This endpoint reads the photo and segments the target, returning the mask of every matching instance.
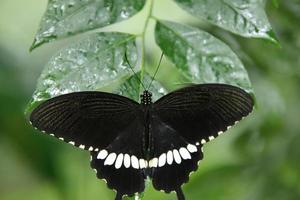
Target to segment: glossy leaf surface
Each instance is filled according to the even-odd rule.
[[[125,51],[129,61],[134,68],[139,69],[140,65],[140,54],[137,42],[135,36],[129,34],[117,33],[98,33],[89,36],[89,37],[58,52],[49,62],[46,66],[39,79],[36,90],[33,95],[32,104],[63,94],[78,91],[94,91],[106,87],[119,80],[123,79],[132,74],[125,58]]]
[[[46,11],[42,19],[38,33],[37,33],[31,49],[33,49],[41,45],[50,41],[66,37],[90,30],[103,27],[129,18],[141,10],[144,6],[146,0],[141,0],[137,1],[133,0],[51,0],[48,4]]]
[[[242,63],[233,51],[224,43],[210,34],[208,33],[192,27],[168,21],[158,21],[156,27],[156,41],[165,54],[182,73],[186,82],[195,83],[225,83],[238,86],[250,92],[253,90],[247,73]]]
[[[275,37],[270,24],[267,17],[264,9],[265,5],[265,0],[202,0],[175,0],[176,3],[182,8],[197,18],[204,19],[211,23],[220,27],[227,30],[245,37],[264,38],[274,41],[276,41]]]

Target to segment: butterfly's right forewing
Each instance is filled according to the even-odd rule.
[[[247,92],[237,87],[224,84],[200,84],[178,90],[167,95],[158,100],[154,105],[154,113],[156,113],[162,121],[180,133],[180,136],[184,138],[187,141],[194,144],[198,142],[210,140],[226,130],[251,112],[254,104],[253,99]]]

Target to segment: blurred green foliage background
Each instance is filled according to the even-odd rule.
[[[242,38],[195,20],[181,10],[169,0],[162,0],[155,7],[156,15],[166,19],[183,21],[210,30],[213,34],[222,38],[240,56],[248,71],[253,84],[257,100],[257,108],[251,115],[229,131],[215,140],[205,145],[204,149],[205,157],[200,163],[198,171],[192,175],[189,183],[184,186],[187,200],[300,200],[300,194],[300,89],[300,0],[281,0],[277,9],[271,1],[267,4],[267,13],[282,47],[263,40]],[[43,67],[52,55],[65,44],[76,39],[64,40],[45,45],[31,53],[28,51],[47,3],[47,0],[28,0],[24,1],[10,0],[0,0],[0,200],[66,200],[99,199],[108,200],[113,199],[114,192],[107,189],[105,183],[97,179],[93,171],[89,166],[89,154],[83,151],[41,134],[30,126],[24,114],[24,110],[34,90],[37,79]],[[105,28],[105,30],[121,30],[133,32],[139,25],[139,15],[128,21]],[[159,49],[154,45],[152,33],[148,37],[148,66],[152,68],[160,53]],[[174,194],[168,195],[155,191],[149,183],[143,199],[171,200],[176,198]],[[169,70],[164,70],[164,66],[171,66],[169,62],[165,60],[157,78],[163,78]]]

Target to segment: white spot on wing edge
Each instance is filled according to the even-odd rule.
[[[67,143],[70,143],[68,144],[75,145],[75,142],[71,141]]]
[[[79,148],[84,149],[85,149],[85,145],[80,145]]]
[[[102,160],[106,158],[108,156],[108,152],[106,150],[102,150],[98,153],[97,158],[98,159],[102,159]]]
[[[143,169],[147,167],[147,161],[143,159],[140,159],[139,162],[140,169]]]
[[[110,153],[106,159],[104,163],[104,165],[113,165],[115,161],[117,155],[115,154],[117,153]]]
[[[131,163],[133,168],[138,169],[139,169],[139,161],[137,157],[133,155],[131,157]]]
[[[214,139],[215,137],[213,136],[209,136],[209,139],[210,141]]]
[[[178,150],[174,149],[173,151],[174,159],[177,164],[180,164],[181,162],[182,161],[179,153]]]
[[[156,168],[158,165],[158,158],[154,158],[150,160],[149,163],[149,167],[152,168],[152,167]]]
[[[197,152],[198,151],[196,146],[191,144],[188,144],[187,147],[188,151],[191,153]]]
[[[167,152],[167,162],[170,166],[173,162],[173,154],[171,150]]]
[[[161,167],[165,165],[166,163],[166,157],[167,157],[165,153],[161,154],[158,160],[158,166]]]
[[[189,152],[186,148],[183,147],[179,149],[179,152],[181,156],[184,160],[191,159],[191,156]]]
[[[123,161],[123,157],[124,157],[122,153],[120,154],[119,154],[117,158],[115,163],[115,167],[116,169],[120,169],[122,165]]]
[[[126,154],[124,156],[124,164],[125,168],[129,168],[130,166],[130,155]]]

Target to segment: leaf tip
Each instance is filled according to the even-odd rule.
[[[30,53],[31,52],[46,42],[42,40],[37,40],[39,39],[35,38],[32,44],[29,49]]]
[[[281,47],[279,40],[275,32],[271,29],[271,31],[270,29],[267,33],[266,31],[267,39],[273,43],[274,44],[280,47]]]

